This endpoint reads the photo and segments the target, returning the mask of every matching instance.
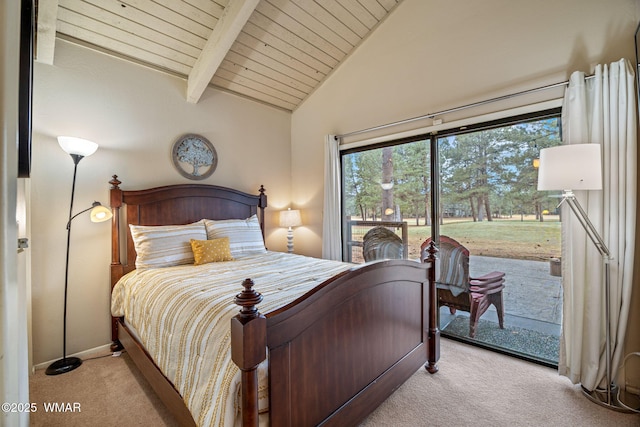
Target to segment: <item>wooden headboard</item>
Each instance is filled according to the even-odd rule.
[[[232,219],[245,219],[257,213],[264,237],[264,210],[267,205],[267,198],[264,187],[261,186],[257,195],[248,194],[237,190],[213,185],[193,184],[183,184],[151,188],[142,190],[124,191],[119,187],[120,182],[115,174],[110,182],[110,205],[113,212],[112,227],[112,243],[111,286],[113,287],[123,275],[135,269],[136,253],[128,224],[141,225],[163,225],[186,224],[198,221],[204,218],[215,220]]]

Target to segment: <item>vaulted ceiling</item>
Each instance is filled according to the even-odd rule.
[[[377,26],[402,0],[37,0],[36,61],[54,64],[56,38],[64,38],[139,63],[185,77],[185,101],[197,103],[206,87],[210,85],[288,110],[294,110]]]

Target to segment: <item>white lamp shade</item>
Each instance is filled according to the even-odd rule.
[[[301,219],[300,210],[294,210],[288,209],[288,210],[280,212],[280,227],[291,227],[298,226],[302,224]]]
[[[547,148],[540,150],[540,161],[538,175],[538,190],[602,190],[602,182],[601,148],[599,144],[571,144]]]
[[[93,208],[90,213],[90,220],[95,223],[100,222],[106,221],[112,218],[113,215],[110,209],[102,205],[98,205]]]
[[[98,144],[94,142],[88,140],[75,137],[63,136],[58,136],[58,142],[61,148],[66,152],[71,155],[78,155],[84,157],[89,156],[94,153],[98,149]]]

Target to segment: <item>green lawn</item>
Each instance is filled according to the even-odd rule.
[[[522,222],[520,218],[502,219],[495,219],[491,221],[474,222],[470,220],[445,220],[444,224],[440,226],[440,234],[449,236],[457,240],[469,249],[472,255],[480,255],[507,258],[537,260],[547,260],[552,257],[559,257],[561,248],[560,239],[561,224],[557,216],[545,216],[545,222],[540,222],[530,217],[525,217]],[[409,240],[409,258],[419,258],[419,250],[421,243],[429,237],[431,233],[430,226],[415,226],[415,220],[407,219]]]
[[[472,254],[508,258],[546,260],[551,257],[560,257],[560,221],[549,221],[541,222],[533,220],[529,221],[495,220],[494,221],[445,223],[441,228],[441,234],[455,238],[467,247]]]

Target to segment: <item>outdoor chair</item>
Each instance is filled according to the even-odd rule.
[[[436,266],[436,280],[438,300],[438,309],[442,306],[448,306],[451,314],[455,314],[456,310],[462,310],[470,313],[469,337],[475,337],[478,322],[480,318],[487,310],[492,303],[496,307],[500,328],[504,329],[504,316],[503,299],[504,279],[505,273],[496,271],[477,277],[469,277],[469,250],[457,241],[447,236],[440,235]],[[428,256],[427,250],[432,238],[428,238],[421,246],[421,259],[424,263]]]
[[[404,258],[404,252],[402,239],[392,231],[385,227],[381,226],[376,226],[368,231],[363,238],[363,255],[366,262],[382,259],[400,259]]]

